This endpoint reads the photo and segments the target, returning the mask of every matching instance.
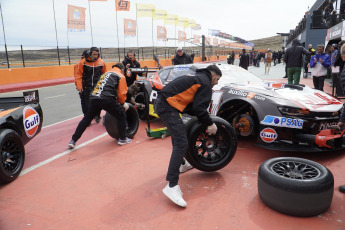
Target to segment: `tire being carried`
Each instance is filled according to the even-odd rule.
[[[138,113],[134,106],[132,104],[128,104],[129,106],[128,110],[126,112],[127,120],[127,124],[128,126],[126,130],[126,136],[130,138],[134,137],[138,130],[139,124],[139,118]],[[118,127],[118,122],[116,118],[107,112],[104,117],[104,123],[106,130],[111,137],[117,139],[119,139]]]
[[[258,192],[261,199],[265,204],[275,210],[289,215],[305,217],[318,215],[324,212],[329,208],[332,201],[334,186],[334,179],[332,174],[327,168],[320,164],[310,160],[292,157],[271,158],[260,165],[258,173]]]
[[[8,183],[16,179],[20,174],[24,164],[25,158],[25,152],[23,143],[20,137],[16,131],[9,129],[0,129],[0,154],[1,158],[0,167],[0,183]]]
[[[206,131],[207,127],[206,125],[200,122],[195,118],[193,118],[186,123],[187,134],[188,138],[188,149],[185,157],[190,164],[197,169],[203,171],[208,172],[212,172],[221,169],[230,163],[234,156],[237,148],[237,139],[234,131],[231,125],[225,120],[219,117],[211,116],[211,118],[216,125],[218,129],[216,135],[208,135]]]

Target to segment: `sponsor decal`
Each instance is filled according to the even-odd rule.
[[[276,140],[278,136],[275,130],[271,128],[267,128],[263,129],[260,133],[260,136],[263,141],[267,143],[271,143],[275,141]]]
[[[265,101],[265,98],[261,96],[257,95],[255,94],[257,93],[250,92],[246,92],[242,90],[238,90],[230,89],[229,92],[229,94],[231,94],[239,96],[246,97],[248,99],[255,99],[263,101]]]
[[[247,95],[247,99],[251,99],[255,97],[257,95],[255,93],[251,92],[250,91]]]
[[[241,96],[246,97],[248,93],[244,91],[240,90],[237,90],[231,89],[229,90],[229,94],[231,94]]]
[[[337,126],[338,122],[321,122],[319,126],[319,131],[321,130],[328,129],[332,129],[332,126]]]
[[[24,101],[26,104],[33,103],[38,103],[39,101],[39,99],[38,90],[33,90],[35,91],[29,91],[23,92],[24,100]]]
[[[303,123],[304,121],[300,119],[294,119],[290,118],[280,117],[268,115],[266,116],[265,116],[264,120],[260,122],[262,124],[271,126],[284,127],[289,128],[302,129],[303,127]]]
[[[40,119],[39,115],[36,110],[31,107],[28,106],[24,108],[23,113],[23,121],[24,127],[26,134],[29,138],[33,137],[36,133],[40,124]]]

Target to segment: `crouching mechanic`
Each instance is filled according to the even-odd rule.
[[[113,66],[111,70],[102,75],[91,93],[89,103],[89,108],[86,114],[80,122],[68,145],[69,148],[74,148],[76,143],[80,138],[85,130],[91,122],[94,116],[100,113],[102,109],[108,112],[118,120],[117,124],[118,124],[119,137],[118,144],[122,145],[133,142],[132,140],[125,136],[126,124],[126,114],[125,112],[128,108],[128,104],[124,102],[126,101],[127,88],[126,79],[123,74],[125,69],[122,63],[118,63]]]
[[[154,110],[156,112],[166,125],[171,136],[172,144],[173,148],[166,178],[169,183],[163,190],[163,193],[176,204],[182,207],[186,207],[187,204],[183,198],[182,193],[178,184],[180,169],[183,162],[183,158],[187,150],[188,142],[185,126],[180,116],[180,113],[186,113],[197,117],[202,122],[208,126],[207,131],[209,135],[215,135],[217,131],[217,127],[213,122],[207,110],[211,101],[212,93],[212,87],[217,84],[219,79],[222,75],[222,73],[218,67],[214,65],[210,65],[205,69],[196,70],[195,76],[182,76],[174,80],[164,87],[159,93],[154,105]]]

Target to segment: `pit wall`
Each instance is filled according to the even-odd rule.
[[[18,68],[10,69],[0,69],[0,85],[13,84],[18,83],[39,81],[46,80],[50,80],[69,77],[73,77],[74,65],[69,65],[67,66],[57,66],[35,67]],[[144,66],[151,67],[157,67],[156,61],[152,60],[147,60],[143,61],[139,61],[142,67]],[[167,66],[171,65],[171,59],[162,59],[159,63],[163,66]],[[207,61],[214,61],[218,59],[215,55],[211,57],[207,57]],[[201,62],[201,57],[194,57],[194,63]],[[106,63],[107,70],[110,70],[112,65],[116,63]],[[226,60],[226,56],[219,56],[219,60]]]

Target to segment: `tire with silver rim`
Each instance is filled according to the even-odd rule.
[[[258,173],[258,192],[261,199],[266,205],[279,212],[294,216],[300,216],[305,217],[318,215],[324,212],[329,208],[332,201],[334,188],[334,178],[332,173],[324,166],[316,162],[302,158],[288,157],[271,158],[260,165]]]

